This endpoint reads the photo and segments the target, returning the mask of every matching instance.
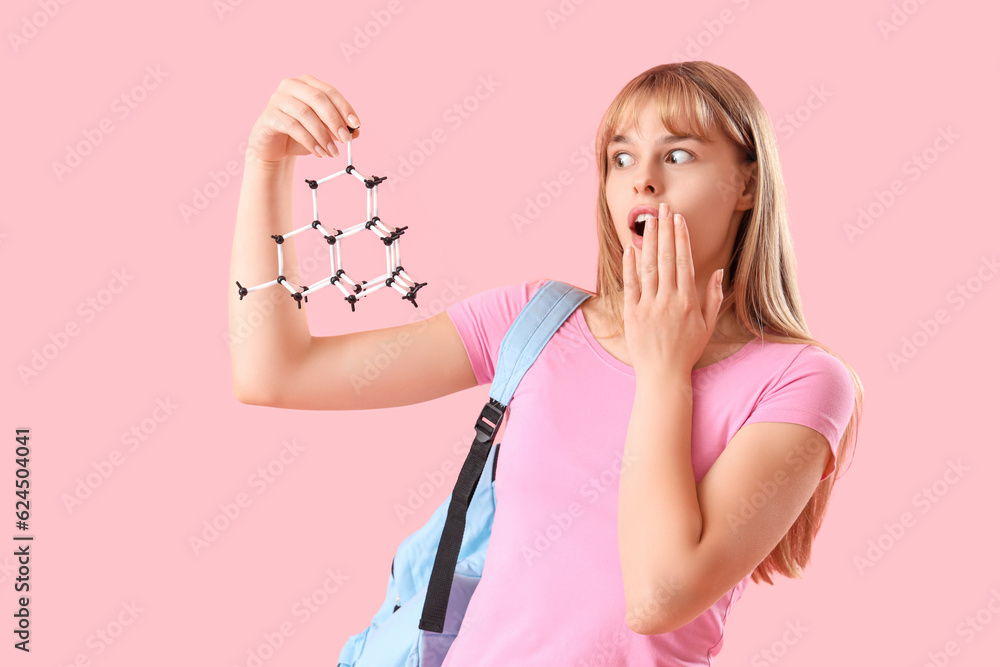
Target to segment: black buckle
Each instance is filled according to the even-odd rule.
[[[476,431],[484,436],[484,438],[476,438],[481,441],[492,441],[495,433],[499,427],[503,416],[505,412],[506,406],[491,398],[489,402],[484,406],[476,422],[475,427]]]

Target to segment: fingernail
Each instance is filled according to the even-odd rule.
[[[351,138],[351,136],[347,129],[341,126],[338,130],[338,134],[341,140],[345,143]]]
[[[680,214],[674,214],[674,221],[675,225],[679,227],[682,225],[682,221],[681,216]]]
[[[352,127],[356,129],[360,127],[360,122],[358,118],[353,114],[349,114],[348,121]]]
[[[339,155],[339,151],[337,150],[335,145],[333,141],[332,141],[327,144],[328,151],[333,158]]]

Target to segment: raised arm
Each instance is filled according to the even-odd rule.
[[[295,160],[299,154],[331,155],[334,138],[346,142],[348,121],[353,128],[359,125],[354,110],[334,87],[306,74],[298,79],[283,79],[250,134],[232,248],[228,304],[233,387],[236,398],[243,403],[296,409],[369,409],[418,403],[476,385],[476,379],[460,336],[446,312],[427,319],[396,327],[325,337],[312,337],[305,312],[282,287],[269,288],[238,298],[236,280],[249,287],[274,279],[276,252],[272,234],[286,233],[293,228],[292,205]],[[301,284],[294,243],[283,244],[284,275],[292,284]],[[268,300],[271,307],[250,326],[248,316],[255,311],[252,299]],[[385,361],[389,348],[398,352]]]

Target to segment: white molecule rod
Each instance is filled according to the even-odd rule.
[[[308,303],[306,292],[315,291],[332,284],[337,286],[350,304],[353,313],[358,300],[384,287],[390,286],[417,307],[416,292],[428,283],[416,283],[402,267],[399,239],[408,227],[388,229],[381,221],[378,215],[378,184],[388,178],[374,176],[368,178],[353,166],[352,148],[353,138],[347,141],[347,167],[319,180],[305,179],[312,191],[313,221],[286,234],[272,235],[277,244],[278,260],[278,278],[252,287],[244,287],[236,281],[240,300],[250,292],[279,284],[283,285],[301,308],[303,300]],[[346,174],[353,175],[367,187],[367,218],[364,222],[332,234],[321,224],[319,219],[317,191],[320,184]],[[285,277],[282,247],[285,240],[309,229],[319,230],[329,245],[330,251],[331,274],[312,285],[293,287]],[[386,246],[386,272],[370,281],[363,280],[358,284],[343,269],[341,247],[343,239],[365,230],[371,230]],[[352,135],[356,128],[348,128]]]

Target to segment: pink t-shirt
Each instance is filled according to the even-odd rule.
[[[750,580],[750,574],[701,615],[675,632],[646,636],[631,631],[627,626],[617,533],[618,478],[635,391],[635,370],[606,351],[591,333],[578,307],[551,339],[520,382],[505,415],[506,424],[498,456],[495,488],[497,506],[483,573],[443,667],[546,666],[574,667],[597,666],[709,665],[722,648],[725,619]],[[751,422],[778,421],[807,425],[827,437],[834,455],[853,409],[854,391],[850,375],[838,360],[814,345],[770,343],[757,338],[726,359],[692,371],[693,401],[692,458],[695,481],[701,479],[740,427]],[[446,309],[463,341],[479,385],[492,383],[501,340],[521,309],[545,281],[532,280],[476,294]],[[832,459],[822,478],[833,471]]]

